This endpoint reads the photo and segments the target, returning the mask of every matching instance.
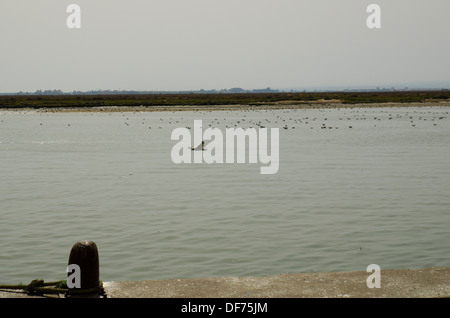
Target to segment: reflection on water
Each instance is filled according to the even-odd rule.
[[[298,272],[365,270],[369,264],[378,264],[382,268],[416,268],[450,266],[450,168],[450,107],[432,107],[428,108],[400,108],[194,112],[106,113],[71,113],[1,112],[0,117],[0,283],[27,282],[38,277],[47,280],[64,279],[70,249],[75,242],[86,239],[96,241],[100,254],[100,277],[104,281],[223,276],[227,275],[250,276]],[[260,175],[260,164],[173,164],[170,154],[175,141],[170,139],[172,130],[178,127],[192,127],[194,119],[203,119],[203,127],[278,127],[280,131],[280,162],[278,174]]]

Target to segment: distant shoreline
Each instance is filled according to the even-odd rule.
[[[288,109],[342,108],[373,107],[412,107],[435,106],[450,106],[450,90],[440,91],[398,91],[392,92],[332,92],[304,93],[251,93],[217,94],[185,94],[113,95],[10,95],[0,96],[0,109],[14,111],[32,110],[42,112],[110,112],[137,111],[141,112],[156,111],[206,111],[229,110],[255,110]]]
[[[232,105],[181,105],[159,106],[94,106],[72,107],[44,107],[34,108],[30,107],[10,108],[2,108],[0,105],[0,112],[28,112],[51,113],[76,112],[160,112],[201,111],[247,111],[270,110],[297,109],[337,109],[344,108],[348,109],[353,108],[387,108],[410,107],[450,107],[450,101],[435,101],[437,102],[403,103],[364,103],[350,104],[322,102],[310,103],[281,103],[253,105],[244,105],[240,104]]]

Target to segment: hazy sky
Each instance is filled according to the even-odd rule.
[[[297,88],[319,86],[353,86],[366,85],[381,86],[409,82],[450,81],[450,0],[442,0],[188,0],[0,0],[0,92],[34,91],[38,89],[60,89],[64,91],[108,89],[137,90],[178,90],[215,89],[238,87],[249,89],[270,87],[275,88]],[[366,8],[371,2],[381,6],[381,29],[369,29],[366,24],[367,16]],[[68,29],[66,8],[71,2],[81,6],[81,29]]]

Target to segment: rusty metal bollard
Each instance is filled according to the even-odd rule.
[[[77,288],[70,288],[70,297],[83,298],[98,298],[101,293],[99,274],[99,257],[97,245],[92,241],[80,241],[73,245],[70,254],[68,264],[69,266],[73,264],[78,265],[80,270],[80,279],[81,285]]]

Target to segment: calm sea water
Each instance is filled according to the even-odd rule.
[[[113,113],[69,113],[1,112],[0,120],[0,284],[28,282],[36,278],[51,280],[64,279],[70,249],[78,240],[93,240],[100,249],[100,279],[109,281],[227,276],[253,276],[320,271],[342,271],[365,270],[369,264],[378,264],[382,269],[441,267],[450,266],[450,107],[431,107],[427,108],[394,108],[252,111]],[[170,139],[174,128],[192,126],[195,119],[203,119],[203,127],[255,127],[256,123],[280,128],[280,166],[277,175],[260,175],[260,164],[173,164],[170,153],[176,142]]]

